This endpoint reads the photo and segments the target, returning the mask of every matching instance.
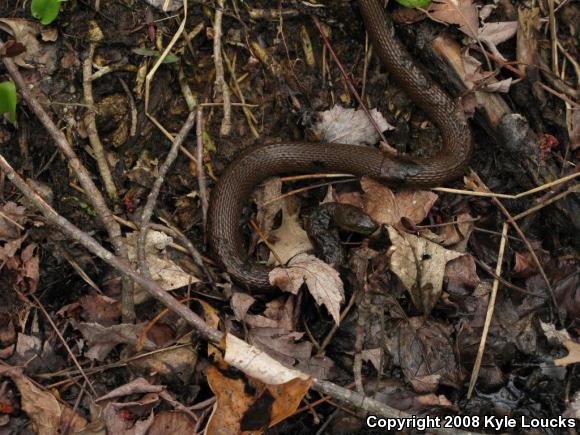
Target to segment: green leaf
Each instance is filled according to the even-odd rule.
[[[431,0],[396,0],[397,2],[398,3],[406,8],[424,8],[428,6],[431,2]]]
[[[145,48],[136,48],[131,51],[136,54],[147,57],[153,57],[158,58],[162,54],[158,51]],[[169,53],[164,59],[162,63],[165,64],[169,64],[177,62],[179,59],[175,54]]]
[[[14,83],[10,81],[7,81],[0,83],[0,113],[9,113],[9,120],[12,124],[16,124],[16,109],[17,99],[16,88]]]
[[[36,19],[40,20],[41,24],[47,25],[53,22],[57,17],[59,13],[61,5],[61,0],[32,0],[31,5],[31,10],[32,14]]]

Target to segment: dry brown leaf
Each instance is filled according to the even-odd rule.
[[[527,251],[522,253],[518,252],[515,253],[515,264],[513,268],[513,273],[519,277],[527,278],[534,275],[538,273],[538,269],[536,264],[532,256],[529,251]]]
[[[162,411],[156,414],[152,424],[149,428],[147,435],[165,435],[169,434],[176,435],[183,435],[195,433],[196,425],[196,421],[190,416],[182,412]]]
[[[246,316],[248,310],[253,304],[256,300],[252,296],[246,293],[238,292],[234,292],[230,301],[230,305],[234,313],[235,317],[238,321],[242,321]]]
[[[482,89],[488,92],[506,93],[509,92],[512,83],[512,79],[511,77],[506,79],[487,84]]]
[[[39,434],[54,435],[62,433],[63,429],[68,426],[69,430],[73,433],[79,431],[87,425],[87,421],[85,419],[57,400],[54,395],[38,387],[27,377],[23,374],[21,369],[7,366],[2,366],[0,369],[0,374],[11,378],[21,394],[21,404],[22,408],[27,414],[31,420],[34,432]]]
[[[442,245],[447,246],[459,245],[454,247],[455,250],[464,251],[468,242],[474,226],[474,218],[468,213],[462,213],[455,218],[455,224],[443,226],[440,232],[440,236],[442,240]]]
[[[368,177],[363,177],[360,184],[365,192],[363,196],[364,210],[378,224],[395,225],[404,217],[416,224],[424,220],[431,208],[438,198],[433,192],[417,190],[403,190],[394,192],[386,186]]]
[[[566,329],[557,330],[553,323],[545,323],[540,319],[540,324],[541,328],[549,343],[553,345],[562,345],[566,341],[572,340]]]
[[[265,429],[278,423],[294,413],[310,386],[310,380],[303,380],[296,378],[282,384],[268,385],[250,377],[243,379],[238,374],[230,375],[231,368],[225,363],[218,361],[219,368],[213,365],[208,370],[207,377],[208,383],[217,398],[214,408],[207,425],[205,433],[208,435],[228,433],[233,434],[243,432],[247,434],[260,433]],[[248,389],[248,383],[252,387]]]
[[[19,206],[13,202],[8,202],[2,206],[0,217],[0,241],[7,241],[15,239],[20,236],[20,230],[18,225],[23,225],[26,219],[25,211],[25,207]]]
[[[31,68],[39,56],[40,52],[40,44],[37,38],[40,27],[39,23],[31,20],[21,19],[14,19],[0,18],[0,29],[15,37],[13,38],[26,47],[26,51],[14,58],[16,64],[23,67]]]
[[[314,250],[306,231],[301,226],[299,217],[300,209],[298,200],[294,197],[288,197],[283,200],[284,204],[282,208],[282,222],[279,228],[271,231],[268,238],[276,255],[280,258],[282,264],[286,264],[289,260],[299,254]],[[277,264],[277,258],[271,253],[268,262],[269,266]]]
[[[565,340],[563,343],[569,352],[567,356],[553,361],[556,366],[565,366],[580,363],[580,343],[570,340]]]
[[[126,344],[137,345],[140,336],[145,325],[144,323],[138,324],[123,324],[113,325],[106,327],[96,323],[79,323],[76,326],[87,341],[91,348],[87,351],[86,356],[94,360],[102,361],[115,346],[119,344]],[[155,344],[150,340],[146,338],[144,342],[143,350],[152,350],[156,348]]]
[[[378,142],[379,136],[375,128],[364,111],[350,108],[346,108],[336,105],[332,109],[319,113],[320,120],[314,127],[314,132],[323,142],[340,143],[344,143],[358,145],[373,145]],[[394,129],[376,109],[370,110],[371,115],[381,131],[390,130]]]
[[[390,225],[387,228],[392,245],[390,249],[390,268],[399,278],[410,294],[414,304],[419,309],[427,316],[431,311],[440,296],[446,263],[464,254],[459,252],[448,250],[436,244],[413,235],[398,231]]]
[[[160,231],[148,231],[145,246],[145,253],[151,276],[164,290],[171,290],[193,284],[199,282],[198,278],[184,270],[172,260],[166,251],[166,247],[174,240]],[[137,261],[137,252],[136,248],[138,232],[132,232],[126,236],[129,260],[135,264]],[[138,287],[135,293],[135,303],[141,303],[151,298],[150,295]]]
[[[464,33],[474,39],[477,39],[479,23],[479,21],[477,9],[471,0],[444,0],[442,1],[434,1],[430,7],[430,11],[433,18],[451,24],[459,25],[459,29]]]
[[[270,283],[285,291],[295,294],[297,294],[303,283],[306,283],[309,291],[318,305],[325,305],[327,309],[337,324],[340,322],[340,305],[344,300],[344,289],[342,281],[337,271],[332,267],[316,257],[308,254],[300,254],[292,259],[286,268],[276,268],[271,271],[269,275]]]
[[[272,228],[277,213],[281,210],[284,205],[285,201],[281,200],[275,200],[282,194],[282,183],[280,177],[273,177],[264,182],[254,191],[253,196],[254,201],[257,207],[257,211],[256,220],[261,231],[265,234],[269,234]]]

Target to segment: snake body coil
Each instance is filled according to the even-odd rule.
[[[211,248],[216,258],[235,280],[252,288],[260,289],[271,288],[268,277],[270,268],[251,264],[244,249],[240,220],[245,201],[257,184],[269,177],[285,173],[309,173],[334,172],[373,177],[385,182],[407,187],[427,187],[441,184],[462,174],[472,154],[472,138],[467,121],[458,101],[451,99],[412,58],[395,36],[394,26],[377,0],[358,0],[367,31],[378,57],[409,96],[429,117],[438,127],[442,135],[443,145],[439,153],[431,159],[413,160],[403,157],[388,157],[377,149],[352,145],[329,143],[288,142],[259,146],[246,150],[227,167],[212,192],[208,216],[208,232]]]

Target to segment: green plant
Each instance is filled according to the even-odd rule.
[[[406,8],[423,8],[427,6],[431,3],[431,0],[396,0],[397,2]]]
[[[16,109],[17,99],[16,88],[15,84],[11,81],[0,82],[0,113],[8,113],[9,117],[8,118],[11,123],[16,124]]]
[[[59,13],[61,5],[61,0],[32,0],[31,7],[31,11],[33,16],[40,21],[42,25],[47,25],[53,22],[57,17]]]

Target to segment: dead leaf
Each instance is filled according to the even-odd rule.
[[[516,35],[518,26],[517,21],[512,21],[508,22],[503,22],[485,23],[482,27],[478,29],[478,34],[479,40],[486,44],[494,56],[498,57],[505,62],[505,58],[501,54],[497,48],[497,45],[510,39]]]
[[[540,324],[541,328],[549,343],[553,345],[562,345],[566,341],[570,341],[571,337],[566,329],[557,330],[553,323],[545,323],[540,319]]]
[[[415,391],[423,393],[435,391],[440,384],[459,388],[466,375],[457,360],[450,337],[453,332],[452,327],[443,322],[433,321],[424,321],[422,317],[415,317],[406,322],[402,322],[398,328],[392,332],[385,342],[386,348],[394,363],[400,366],[406,379],[412,384]]]
[[[252,296],[246,293],[239,292],[235,292],[230,300],[230,305],[232,309],[237,320],[240,321],[244,320],[248,310],[253,304],[256,300]]]
[[[22,67],[32,68],[35,61],[39,56],[40,52],[40,44],[37,38],[40,28],[40,23],[30,20],[14,18],[14,19],[0,18],[0,29],[12,35],[16,41],[20,43],[26,47],[26,51],[14,58],[15,63]]]
[[[18,225],[22,226],[26,220],[25,207],[19,206],[13,202],[7,202],[2,207],[0,215],[0,241],[9,241],[18,238],[20,235],[20,229]]]
[[[151,276],[164,290],[171,290],[193,284],[200,281],[197,277],[185,271],[171,259],[166,251],[166,247],[173,241],[172,238],[158,231],[148,231],[145,246],[145,252]],[[137,263],[137,257],[136,244],[138,236],[138,231],[127,234],[126,238],[129,260],[135,264]],[[150,295],[140,288],[135,291],[135,303],[141,303],[150,298]]]
[[[459,252],[448,250],[434,243],[410,234],[398,231],[390,226],[386,226],[392,245],[389,249],[390,259],[390,268],[399,278],[409,292],[416,307],[422,311],[424,315],[428,316],[441,294],[446,263],[464,254]]]
[[[283,296],[267,303],[266,308],[261,315],[246,315],[245,318],[247,325],[253,328],[260,328],[264,327],[269,328],[274,328],[285,329],[287,332],[293,330],[294,304],[295,298],[293,295],[289,295],[289,297]]]
[[[196,427],[196,421],[190,416],[182,412],[166,411],[162,411],[156,414],[152,424],[149,428],[147,435],[167,435],[165,434],[180,435],[191,434],[195,433]]]
[[[538,269],[536,264],[532,256],[529,251],[522,252],[524,253],[515,252],[515,264],[513,268],[513,272],[516,276],[526,278],[534,275],[538,273]]]
[[[511,77],[500,81],[498,81],[485,85],[482,89],[488,92],[492,92],[505,93],[509,92],[512,83],[512,79]]]
[[[245,379],[234,373],[226,363],[218,361],[218,366],[211,366],[208,370],[207,378],[209,386],[217,398],[213,411],[207,424],[205,433],[209,435],[227,433],[260,433],[265,429],[278,423],[294,413],[310,386],[310,380],[303,380],[295,378],[285,383],[273,385],[268,385],[250,377]]]
[[[271,231],[277,214],[285,205],[285,200],[275,200],[282,194],[282,183],[280,177],[275,177],[267,180],[263,183],[254,191],[253,196],[254,201],[257,207],[257,211],[256,220],[260,229],[263,234],[269,234]]]
[[[462,295],[471,294],[475,288],[479,285],[480,280],[477,274],[475,262],[473,256],[469,254],[466,254],[449,261],[445,267],[445,272],[444,277],[447,283],[447,292],[451,294]]]
[[[4,365],[0,367],[0,375],[6,376],[10,377],[18,389],[21,395],[21,404],[22,408],[27,414],[31,420],[34,432],[39,434],[54,435],[63,433],[65,426],[73,433],[79,431],[87,425],[87,421],[82,417],[74,412],[67,406],[59,402],[54,395],[35,385],[28,377],[24,376],[21,369]]]
[[[580,391],[577,391],[573,398],[568,405],[566,409],[562,415],[562,417],[567,418],[569,418],[580,419]]]
[[[563,343],[569,352],[567,356],[553,361],[556,366],[565,366],[580,363],[580,343],[570,340],[565,340]]]
[[[344,289],[342,281],[338,273],[335,269],[314,256],[306,254],[300,254],[295,257],[288,263],[288,267],[284,268],[276,268],[271,271],[269,275],[270,283],[285,291],[289,292],[296,295],[303,283],[306,283],[309,291],[318,305],[325,305],[327,309],[337,324],[340,322],[340,305],[344,300]]]
[[[299,254],[312,251],[313,247],[306,232],[302,227],[299,221],[300,206],[298,200],[294,197],[288,197],[283,200],[282,213],[282,222],[279,228],[271,231],[268,237],[273,250],[283,263],[281,264],[286,264],[289,260]],[[277,258],[271,253],[267,264],[272,265],[277,264]]]
[[[333,143],[344,143],[358,145],[373,145],[378,142],[379,136],[375,128],[364,111],[350,108],[344,108],[336,104],[332,109],[319,113],[320,120],[314,127],[315,134],[320,137],[321,141]],[[381,131],[390,130],[394,129],[376,109],[370,110],[371,115]]]
[[[140,377],[135,379],[128,383],[123,385],[96,399],[96,402],[112,399],[123,397],[129,395],[136,394],[155,393],[159,393],[163,391],[166,387],[159,385],[154,385],[150,383],[144,378]]]
[[[464,33],[473,39],[477,39],[479,23],[478,12],[472,0],[445,0],[441,1],[434,1],[431,5],[429,9],[433,18],[451,24],[459,25],[459,29]]]
[[[376,222],[380,224],[393,225],[397,225],[401,220],[404,217],[417,224],[424,220],[431,208],[439,197],[431,191],[411,190],[402,190],[394,192],[386,186],[368,177],[363,177],[361,181],[361,186],[365,193],[363,194],[364,211]]]
[[[139,337],[146,323],[136,324],[119,324],[106,327],[96,323],[79,323],[76,326],[90,345],[90,349],[87,351],[86,356],[95,360],[102,361],[115,346],[119,344],[129,344],[134,346],[138,344]],[[146,338],[143,344],[143,350],[152,350],[156,348],[153,342]]]
[[[249,333],[248,340],[250,344],[267,353],[281,363],[290,367],[295,367],[298,362],[306,363],[310,359],[312,352],[312,344],[307,341],[298,341],[303,337],[304,333],[294,332],[279,328],[252,328]]]
[[[84,296],[79,299],[80,305],[82,309],[82,315],[84,320],[90,323],[98,323],[104,326],[110,326],[117,323],[121,315],[120,301],[103,295],[96,294],[94,295],[88,295]]]
[[[456,216],[454,225],[447,225],[443,226],[440,232],[440,236],[442,240],[441,244],[445,246],[461,245],[459,246],[454,246],[455,250],[465,251],[470,236],[473,230],[474,220],[470,213],[463,213]]]

